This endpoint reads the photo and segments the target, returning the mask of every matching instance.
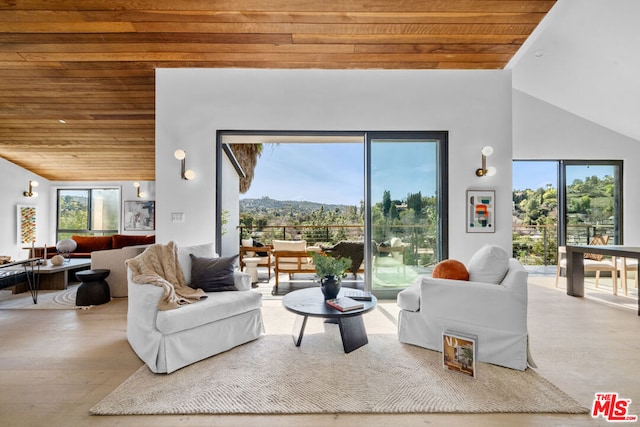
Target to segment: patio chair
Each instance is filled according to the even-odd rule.
[[[321,245],[322,252],[326,253],[329,255],[337,258],[342,257],[351,259],[352,263],[349,270],[356,278],[358,271],[363,271],[364,251],[364,242],[360,241],[341,241],[332,246],[327,246]]]
[[[584,256],[584,272],[595,272],[595,287],[598,288],[599,284],[600,273],[603,271],[607,271],[611,273],[612,281],[613,293],[617,295],[617,276],[618,268],[614,259],[610,260],[606,259],[603,255],[586,253]],[[566,255],[566,246],[558,246],[558,259],[555,286],[558,287],[558,282],[561,275],[561,269],[566,269],[567,264]],[[606,245],[608,242],[609,236],[594,236],[588,245]]]
[[[286,272],[291,280],[294,273],[306,273],[315,274],[315,268],[310,252],[322,252],[319,246],[307,246],[306,240],[291,241],[274,239],[272,242],[273,248],[274,263],[275,289],[278,290],[279,280],[279,275]]]
[[[638,288],[638,260],[623,257],[616,259],[617,267],[620,272],[621,280],[621,285],[625,296],[629,295],[628,294],[628,272],[634,272],[635,287]]]
[[[378,269],[380,267],[388,267],[395,268],[398,272],[401,268],[404,276],[406,274],[406,267],[404,258],[406,249],[409,245],[402,242],[400,238],[395,237],[390,239],[389,243],[384,242],[376,245],[373,249],[373,262],[372,266],[374,274]]]

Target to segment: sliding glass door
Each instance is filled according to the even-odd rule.
[[[366,191],[368,204],[365,233],[368,244],[367,283],[376,294],[383,297],[392,296],[412,283],[418,275],[428,273],[436,262],[447,256],[446,235],[446,186],[444,182],[446,175],[446,132],[372,132],[367,134],[367,180]]]
[[[563,161],[564,201],[562,205],[565,211],[564,241],[569,245],[581,245],[588,244],[595,235],[605,236],[609,244],[622,244],[621,237],[622,222],[621,212],[622,200],[621,196],[622,192],[622,163],[615,161],[592,161],[588,162],[574,161]]]
[[[332,246],[341,241],[361,242],[364,249],[364,275],[357,274],[357,285],[373,291],[378,297],[391,297],[412,283],[419,274],[429,274],[437,262],[448,257],[447,227],[448,223],[447,200],[447,132],[296,132],[220,131],[218,135],[217,194],[217,222],[224,225],[222,214],[225,210],[231,213],[228,218],[226,247],[222,245],[222,233],[218,233],[217,247],[224,253],[236,254],[243,239],[251,238],[268,245],[275,239],[304,240],[312,246]],[[245,209],[240,207],[241,201],[237,178],[243,174],[242,168],[227,168],[223,179],[223,146],[231,147],[240,144],[260,144],[268,152],[277,151],[276,156],[265,155],[260,157],[261,167],[256,167],[251,189],[243,194],[251,194]],[[277,198],[285,201],[301,200],[299,209],[292,209],[287,201],[286,210],[277,211]],[[322,202],[313,212],[301,211],[309,202]],[[300,148],[305,154],[297,157],[290,155],[289,148]],[[261,175],[261,168],[268,167],[269,173]],[[348,203],[343,201],[347,196],[352,197]],[[226,155],[232,160],[236,155]]]
[[[568,245],[587,245],[597,235],[605,237],[608,244],[623,244],[622,189],[622,162],[607,160],[563,160],[543,161],[532,160],[528,161],[513,161],[513,204],[514,208],[513,223],[513,252],[522,263],[528,265],[555,265],[557,261],[557,247]]]

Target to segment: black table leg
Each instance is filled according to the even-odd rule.
[[[34,304],[37,304],[39,285],[39,279],[40,275],[34,273],[34,267],[32,263],[30,273],[27,269],[27,264],[23,264],[24,268],[26,274],[28,285]],[[39,271],[39,263],[38,265],[38,273]]]
[[[339,327],[345,353],[349,353],[354,350],[355,350],[368,343],[368,339],[362,316],[343,317],[339,318]]]
[[[567,252],[567,269],[566,273],[567,279],[567,295],[579,297],[584,297],[584,254],[579,252],[567,251]]]
[[[294,323],[292,334],[292,337],[295,344],[298,348],[301,344],[308,317],[309,316],[296,316]]]

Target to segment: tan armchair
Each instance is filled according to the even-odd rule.
[[[607,259],[602,255],[585,253],[584,258],[584,272],[588,271],[595,272],[595,287],[597,288],[599,284],[600,273],[603,271],[607,271],[611,273],[612,281],[613,293],[617,295],[617,281],[618,269],[615,258],[611,260]],[[561,275],[561,269],[566,269],[567,264],[566,255],[566,247],[561,245],[558,249],[558,259],[555,286],[558,287],[558,282]],[[588,245],[606,245],[608,242],[609,236],[595,236]]]
[[[305,240],[294,241],[278,240],[272,240],[273,247],[274,263],[275,287],[277,291],[279,280],[279,274],[288,273],[291,279],[294,273],[315,273],[315,268],[310,252],[320,252],[320,248],[313,246],[307,246]]]

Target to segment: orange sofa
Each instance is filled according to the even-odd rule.
[[[70,238],[77,243],[77,247],[69,256],[73,258],[91,258],[91,253],[95,251],[114,249],[119,249],[130,246],[147,245],[155,243],[155,235],[128,235],[117,234],[109,236],[86,236],[74,235]],[[47,246],[47,258],[50,258],[57,254],[55,246]],[[42,258],[44,254],[44,248],[34,248],[34,253],[30,256]]]

